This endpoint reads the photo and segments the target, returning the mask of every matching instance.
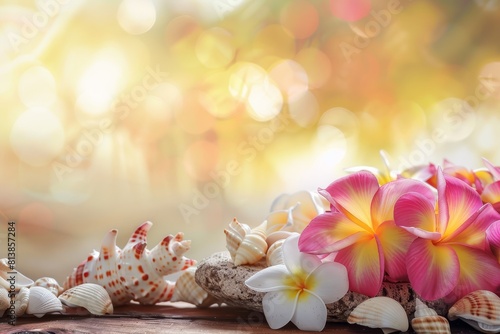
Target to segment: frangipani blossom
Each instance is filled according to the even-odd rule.
[[[492,163],[485,159],[483,159],[484,163],[491,174],[492,175],[492,179],[490,183],[486,184],[482,193],[481,194],[481,198],[484,203],[491,203],[496,210],[500,213],[500,167],[495,167]]]
[[[500,215],[489,204],[483,205],[479,195],[475,190],[464,182],[456,178],[445,174],[439,169],[437,175],[437,187],[438,193],[437,214],[434,202],[417,193],[409,193],[401,197],[397,202],[394,208],[394,218],[397,225],[405,229],[417,237],[409,247],[406,259],[409,279],[414,290],[425,300],[434,300],[445,297],[447,301],[452,302],[470,292],[481,289],[496,291],[500,286],[500,266],[490,250],[486,239],[485,232],[492,223],[500,219]],[[497,242],[498,234],[489,244]]]
[[[491,250],[495,257],[496,257],[499,264],[500,266],[500,221],[497,221],[490,225],[486,231],[486,237]]]
[[[350,290],[374,297],[380,290],[385,272],[390,280],[397,281],[407,281],[405,257],[408,247],[415,238],[412,234],[403,229],[396,226],[393,220],[393,209],[397,199],[408,192],[414,192],[422,194],[427,200],[434,201],[435,196],[431,187],[422,182],[408,179],[400,179],[387,183],[380,187],[376,177],[372,173],[361,171],[336,180],[325,189],[320,191],[330,202],[335,211],[325,213],[313,219],[301,234],[299,241],[299,247],[302,252],[317,254],[323,254],[337,252],[335,261],[345,265],[348,271]]]
[[[326,323],[327,315],[326,304],[334,302],[343,297],[348,292],[348,281],[346,268],[341,264],[333,262],[322,263],[316,256],[299,252],[297,234],[286,239],[283,245],[283,265],[277,265],[265,268],[246,280],[245,284],[253,290],[266,293],[262,301],[265,316],[269,326],[273,329],[281,328],[291,321],[301,330],[322,331]]]

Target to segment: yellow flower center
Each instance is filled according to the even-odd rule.
[[[299,299],[307,297],[308,293],[302,293],[306,290],[310,290],[309,291],[313,290],[316,284],[316,280],[313,274],[309,278],[307,272],[300,268],[300,269],[286,276],[284,280],[284,285],[289,287],[287,294],[290,300],[294,300],[299,292]]]

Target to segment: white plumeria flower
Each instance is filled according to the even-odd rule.
[[[284,264],[268,267],[256,273],[244,282],[248,287],[259,292],[267,292],[262,301],[265,316],[269,326],[273,329],[281,328],[291,321],[301,330],[322,331],[326,324],[327,314],[326,304],[335,302],[344,296],[348,290],[348,280],[347,271],[344,265],[334,262],[322,262],[317,256],[300,252],[298,246],[299,233],[287,238],[282,247]]]

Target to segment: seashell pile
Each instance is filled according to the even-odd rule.
[[[475,329],[484,333],[500,333],[500,298],[493,292],[485,290],[478,290],[468,294],[456,302],[448,311],[448,319],[453,320],[460,319],[475,328]]]
[[[396,332],[406,332],[409,327],[407,314],[402,306],[394,299],[380,296],[368,299],[358,305],[350,314],[347,319],[347,322],[351,324],[356,324],[373,328],[380,328],[386,334]]]
[[[113,229],[104,237],[100,253],[94,250],[67,278],[64,284],[64,289],[66,290],[84,283],[93,283],[98,284],[105,288],[111,298],[113,305],[122,305],[134,300],[142,304],[149,305],[171,300],[175,289],[175,283],[165,279],[164,276],[184,270],[196,264],[196,261],[182,256],[190,249],[190,240],[183,240],[183,234],[169,235],[151,250],[146,249],[147,241],[147,234],[153,223],[145,222],[136,229],[123,249],[116,246],[117,230]]]

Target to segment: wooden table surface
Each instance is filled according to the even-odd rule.
[[[262,313],[239,308],[225,306],[206,308],[196,308],[189,304],[183,303],[165,303],[160,305],[148,306],[132,304],[115,308],[114,314],[105,316],[92,316],[81,310],[75,310],[74,314],[56,315],[46,315],[41,318],[30,316],[18,317],[15,326],[7,324],[8,319],[5,315],[0,321],[0,334],[20,334],[99,333],[119,334],[125,333],[235,333],[303,333],[291,323],[279,330],[273,330],[269,328]],[[381,329],[375,329],[343,323],[328,322],[323,332],[328,333],[346,334],[355,333],[382,333]],[[453,321],[451,325],[453,334],[479,333],[460,321]],[[409,333],[413,333],[410,329]]]

